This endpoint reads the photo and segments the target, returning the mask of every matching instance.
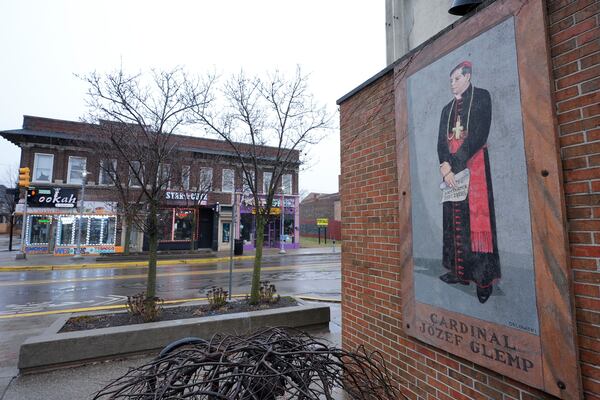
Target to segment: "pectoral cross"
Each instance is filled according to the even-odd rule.
[[[453,133],[456,140],[460,140],[463,132],[464,128],[461,124],[460,116],[458,116],[457,119],[455,127],[452,128]]]

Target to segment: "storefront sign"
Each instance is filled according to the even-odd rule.
[[[206,194],[194,192],[190,193],[186,192],[172,191],[165,191],[165,200],[184,200],[201,201],[206,198]]]
[[[61,188],[57,187],[55,188],[40,188],[28,189],[27,200],[27,205],[31,207],[58,208],[72,208],[76,207],[77,201],[77,189],[69,188]]]

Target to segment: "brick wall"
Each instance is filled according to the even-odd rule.
[[[316,219],[321,218],[329,218],[329,225],[327,228],[327,238],[339,240],[341,237],[341,221],[336,221],[335,208],[335,203],[339,201],[339,194],[315,194],[311,194],[300,203],[300,234],[303,236],[314,237],[318,237],[319,233],[316,223]],[[320,236],[323,238],[325,233],[322,227]]]
[[[353,348],[361,344],[372,350],[380,350],[388,362],[392,373],[409,399],[510,399],[529,400],[554,398],[546,394],[404,335],[402,329],[399,245],[401,239],[397,213],[398,195],[395,144],[393,78],[391,71],[340,104],[341,115],[342,273],[342,341],[344,347]],[[599,0],[556,0],[547,2],[555,96],[564,173],[572,267],[573,271],[577,324],[583,386],[586,400],[600,400],[600,128],[600,77]]]

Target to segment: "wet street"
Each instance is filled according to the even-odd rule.
[[[147,269],[138,267],[106,268],[98,269],[85,269],[46,271],[4,272],[0,273],[0,319],[13,318],[18,314],[44,313],[53,311],[122,304],[126,302],[126,296],[136,294],[145,290]],[[263,260],[262,279],[267,280],[274,284],[281,295],[311,296],[340,299],[340,257],[339,253],[328,255],[289,255],[282,257],[268,257]],[[159,266],[157,273],[157,295],[165,300],[178,300],[202,298],[206,296],[206,291],[213,286],[222,287],[227,290],[229,283],[229,261],[209,264],[189,265]],[[234,265],[232,284],[234,295],[247,294],[250,288],[253,260],[237,260]]]

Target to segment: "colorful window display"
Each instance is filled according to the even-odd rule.
[[[161,209],[159,216],[159,241],[189,241],[193,239],[194,225],[194,209],[188,209],[170,208],[168,209]]]

